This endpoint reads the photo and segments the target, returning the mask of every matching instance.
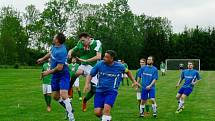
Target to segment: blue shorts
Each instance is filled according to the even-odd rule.
[[[66,73],[58,74],[53,74],[51,83],[52,89],[52,91],[67,90],[69,90],[70,84],[70,77],[69,72],[64,72]]]
[[[113,106],[115,101],[118,94],[116,91],[107,91],[103,92],[97,92],[95,93],[94,102],[94,108],[104,108],[104,105],[107,104],[111,106],[112,108]]]
[[[155,88],[150,88],[152,89],[148,90],[145,88],[143,88],[141,94],[141,98],[142,100],[146,100],[150,98],[155,98]]]
[[[186,94],[184,95],[189,96],[192,92],[193,88],[192,90],[192,87],[186,87],[188,88],[184,87],[181,87],[178,92],[180,94]]]

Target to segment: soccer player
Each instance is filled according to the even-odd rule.
[[[45,100],[45,101],[47,105],[47,111],[50,112],[51,110],[51,96],[52,92],[51,83],[51,75],[49,75],[42,78],[41,76],[41,80],[43,80],[43,82],[42,87]],[[50,70],[50,59],[48,59],[48,62],[44,63],[42,67],[42,72]]]
[[[139,109],[141,102],[141,89],[139,86],[137,89],[137,95],[138,107]],[[139,62],[141,67],[144,67],[146,64],[146,59],[142,58],[141,58]],[[148,102],[149,102],[148,100],[145,106],[146,112],[148,115],[149,111],[149,107]],[[141,68],[139,68],[136,73],[135,80],[138,80],[138,74]],[[140,83],[139,81],[138,83]]]
[[[55,100],[59,102],[66,110],[68,114],[69,121],[75,121],[74,115],[72,111],[72,108],[69,97],[68,96],[68,90],[70,86],[70,79],[69,70],[67,64],[66,65],[67,59],[67,51],[65,46],[64,43],[66,39],[65,35],[63,33],[59,33],[54,37],[53,41],[53,45],[51,48],[50,52],[48,53],[43,57],[37,60],[37,63],[40,64],[47,60],[47,59],[51,58],[51,69],[46,71],[42,72],[42,77],[52,74],[52,79],[51,84],[53,92],[53,96]]]
[[[72,98],[73,96],[73,86],[77,91],[79,96],[79,100],[82,100],[82,97],[79,85],[79,77],[77,78],[76,79],[73,85],[71,85],[71,80],[70,82],[69,97]],[[76,58],[73,57],[71,60],[71,64],[68,65],[70,72],[70,77],[74,77],[77,70],[78,70],[79,65],[80,64],[76,63]]]
[[[111,121],[111,117],[110,113],[111,109],[113,106],[117,96],[118,92],[118,88],[122,79],[122,73],[126,72],[127,73],[129,78],[133,81],[133,85],[136,86],[140,86],[135,80],[131,72],[124,67],[121,63],[115,61],[116,55],[115,51],[111,50],[107,50],[104,57],[104,60],[99,62],[95,66],[91,71],[90,76],[87,77],[87,80],[85,84],[84,91],[86,91],[90,89],[90,81],[92,78],[92,77],[97,75],[98,73],[98,84],[96,88],[96,93],[94,99],[94,111],[97,117],[101,118],[102,120],[103,121]]]
[[[183,85],[179,90],[176,96],[176,98],[178,101],[178,110],[177,108],[176,113],[180,113],[184,108],[184,102],[187,96],[188,96],[192,93],[194,85],[199,81],[196,80],[200,80],[200,76],[198,71],[192,68],[194,67],[194,66],[192,62],[188,62],[188,69],[182,71],[180,80],[178,82],[176,86],[176,88],[179,87],[182,81],[182,80],[186,80],[185,81]]]
[[[79,41],[75,47],[69,51],[68,56],[71,58],[75,54],[79,53],[77,54],[81,57],[77,58],[81,63],[81,64],[78,69],[76,73],[76,77],[72,78],[72,82],[73,81],[78,77],[81,75],[85,76],[89,76],[91,70],[95,65],[97,62],[97,61],[101,59],[102,49],[101,42],[98,40],[93,39],[88,33],[81,33],[79,36]],[[94,96],[93,90],[89,92],[83,100],[82,107],[82,111],[85,112],[87,108],[87,101]],[[91,81],[93,83],[90,85],[97,85],[98,80],[96,75],[95,77],[93,77]]]
[[[153,67],[154,60],[152,56],[149,56],[147,60],[147,65],[141,68],[138,74],[138,83],[142,78],[142,87],[141,98],[140,113],[140,117],[144,117],[144,111],[145,105],[147,101],[147,99],[151,99],[152,103],[153,117],[157,118],[157,108],[155,98],[155,84],[158,79],[158,71],[156,67],[154,65]]]
[[[125,73],[123,73],[123,76],[122,85],[124,85],[124,80],[125,78],[127,82],[127,86],[129,86],[129,84],[128,75]],[[124,60],[121,60],[122,65],[127,69],[128,69],[128,67],[127,62],[126,64]]]
[[[165,67],[165,63],[162,61],[160,65],[160,69],[163,77],[164,75],[165,77],[165,71],[166,71]]]

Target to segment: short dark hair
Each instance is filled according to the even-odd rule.
[[[146,59],[144,58],[139,59],[143,61],[146,62]]]
[[[148,58],[151,57],[154,62],[154,57],[152,56],[148,56]]]
[[[59,33],[56,35],[56,39],[58,39],[60,44],[63,44],[65,42],[66,38],[66,37],[63,33]]]
[[[110,54],[111,58],[112,56],[114,61],[117,60],[117,55],[115,51],[113,50],[108,50],[104,53],[106,53]]]
[[[80,34],[79,33],[79,37],[78,35],[79,39],[83,37],[85,37],[83,38],[91,37],[91,35],[85,32],[84,32]]]

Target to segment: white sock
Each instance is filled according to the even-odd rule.
[[[103,115],[102,117],[102,121],[111,121],[111,116]]]
[[[65,100],[62,101],[65,103],[66,110],[68,113],[68,117],[70,118],[74,118],[74,116],[72,112],[72,107],[70,101],[70,99],[68,98]]]
[[[140,105],[140,113],[142,114],[144,112],[145,104],[144,105]]]
[[[152,104],[152,108],[154,113],[158,112],[157,111],[157,107],[156,104]]]
[[[184,100],[180,99],[179,107],[177,108],[181,108],[184,104]]]

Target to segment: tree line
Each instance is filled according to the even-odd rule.
[[[215,48],[215,28],[211,27],[204,29],[198,26],[194,28],[185,28],[183,32],[179,33],[174,33],[172,29],[171,21],[164,17],[156,17],[145,15],[146,14],[137,15],[132,12],[128,4],[128,0],[113,0],[106,4],[93,5],[91,4],[81,4],[76,0],[51,0],[46,3],[43,11],[39,11],[34,5],[28,5],[23,12],[19,12],[12,7],[3,7],[0,11],[0,65],[10,65],[17,64],[30,66],[35,65],[35,60],[43,55],[50,49],[54,35],[59,32],[64,32],[67,37],[66,45],[68,49],[74,47],[78,40],[77,35],[82,32],[87,32],[92,35],[96,39],[98,39],[102,42],[103,52],[111,48],[117,52],[119,59],[124,59],[128,64],[131,69],[135,69],[139,67],[139,59],[151,55],[155,56],[155,65],[159,67],[160,62],[168,58],[174,59],[175,58],[190,58],[201,59],[201,68],[205,70],[210,70],[215,69],[215,55],[213,51]]]

